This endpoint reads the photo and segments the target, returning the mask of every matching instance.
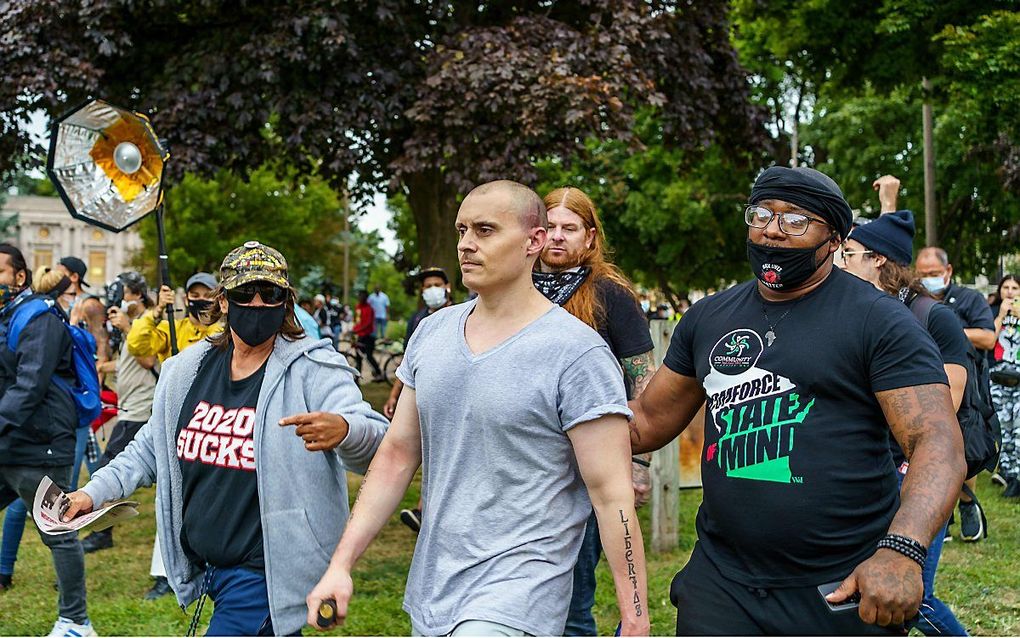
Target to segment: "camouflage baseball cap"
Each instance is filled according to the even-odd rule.
[[[257,241],[249,241],[231,251],[224,259],[220,268],[220,278],[223,288],[228,290],[255,281],[265,281],[284,288],[289,288],[287,261],[280,252]]]

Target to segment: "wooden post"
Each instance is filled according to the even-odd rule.
[[[655,552],[667,552],[677,549],[679,542],[679,440],[675,439],[653,454],[651,470],[651,522],[652,526],[651,539],[651,549]]]
[[[676,549],[679,544],[679,527],[680,447],[679,440],[675,440],[653,454],[651,470],[651,549],[655,552],[667,552]],[[668,320],[651,320],[650,327],[654,348],[653,352],[656,366],[661,366],[674,328],[677,322]]]

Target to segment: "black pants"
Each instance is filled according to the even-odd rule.
[[[86,607],[86,588],[84,554],[76,531],[49,535],[39,531],[43,544],[49,548],[56,573],[59,593],[57,615],[71,619],[74,623],[84,623],[88,618]],[[44,476],[48,476],[63,491],[70,491],[71,465],[63,466],[30,466],[0,465],[0,512],[19,497],[26,503],[31,511],[37,489]]]
[[[671,602],[678,608],[676,636],[705,635],[833,635],[878,636],[904,635],[903,631],[866,624],[860,618],[856,609],[837,612],[831,612],[816,587],[764,589],[747,587],[724,577],[703,552],[700,545],[696,545],[690,561],[673,579],[670,592]]]
[[[376,377],[382,377],[382,372],[374,356],[375,341],[376,341],[374,334],[366,336],[359,336],[357,342],[358,348],[362,354],[368,361]]]
[[[96,469],[104,467],[112,461],[119,453],[123,451],[134,438],[145,422],[119,420],[112,432],[104,452],[100,458]]]

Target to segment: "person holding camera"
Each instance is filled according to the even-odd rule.
[[[216,277],[208,273],[200,272],[191,276],[186,282],[187,312],[183,318],[175,318],[175,328],[178,351],[182,351],[186,348],[223,330],[221,323],[208,321],[207,317],[213,303],[213,292],[217,285]],[[169,322],[163,317],[167,306],[172,307],[175,301],[174,290],[164,285],[160,288],[155,306],[148,310],[132,324],[130,332],[127,337],[128,350],[134,356],[157,356],[161,363],[171,356],[172,351],[170,339]]]
[[[103,365],[99,371],[108,374],[116,373],[116,389],[118,393],[118,419],[96,470],[104,467],[126,448],[151,415],[156,383],[158,376],[156,355],[137,357],[130,354],[127,347],[121,347],[119,356]],[[108,302],[115,302],[108,311],[110,325],[122,334],[129,334],[132,323],[153,304],[147,295],[147,284],[143,276],[137,272],[131,271],[120,274],[111,290],[115,291]],[[89,553],[113,547],[113,527],[92,534],[82,540],[83,552]]]

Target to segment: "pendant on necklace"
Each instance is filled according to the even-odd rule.
[[[776,339],[778,338],[772,329],[766,332],[765,337],[767,341],[767,347],[771,347]]]

